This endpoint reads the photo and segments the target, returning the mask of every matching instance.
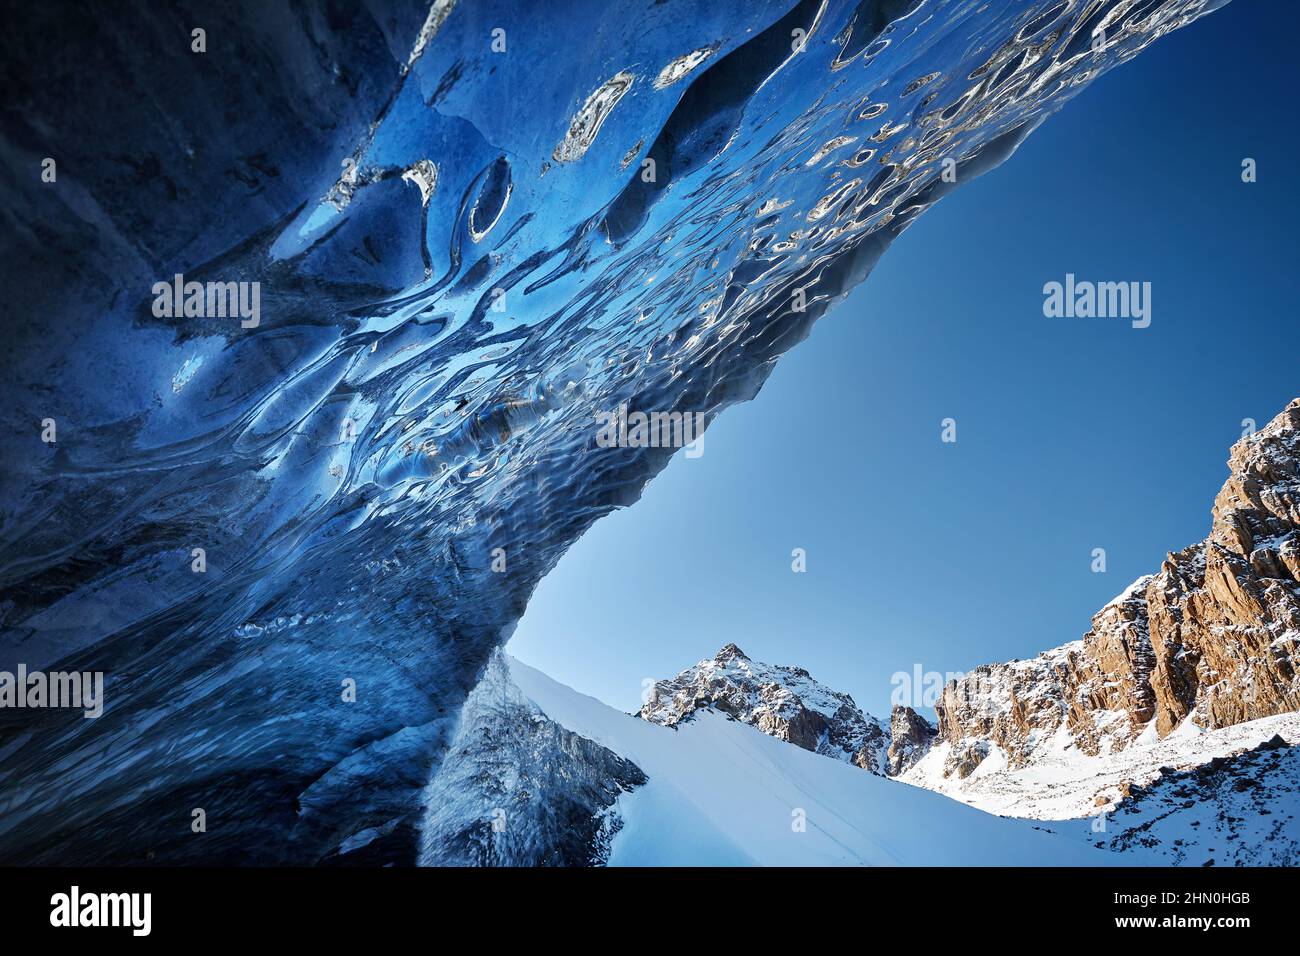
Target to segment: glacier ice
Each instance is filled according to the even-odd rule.
[[[466,701],[455,737],[424,795],[425,812],[421,825],[422,865],[497,866],[589,866],[607,863],[613,839],[623,824],[616,803],[621,795],[647,782],[644,772],[632,762],[552,721],[514,685],[504,651],[492,654],[483,676]]]
[[[8,99],[1,142],[6,348],[0,352],[5,470],[0,476],[0,664],[105,672],[105,711],[96,721],[55,711],[0,713],[0,862],[413,863],[425,795],[458,731],[460,708],[542,577],[592,521],[635,500],[672,448],[596,449],[592,411],[628,406],[713,416],[756,394],[778,358],[866,273],[895,235],[949,190],[1004,160],[1028,132],[1099,74],[1218,4],[1217,0],[1004,0],[800,0],[794,3],[572,0],[556,5],[400,0],[363,4],[229,2],[207,15],[208,53],[192,53],[186,13],[136,0],[83,12],[70,32],[52,3],[16,11],[2,38]],[[259,283],[260,322],[151,313],[151,286],[180,273],[190,281]],[[58,182],[38,182],[39,157],[58,157]],[[207,832],[190,830],[193,809],[206,810]]]

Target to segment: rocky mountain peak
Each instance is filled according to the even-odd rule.
[[[714,659],[715,661],[722,662],[737,659],[748,661],[748,656],[734,643],[728,643],[720,649]]]
[[[880,775],[886,772],[889,733],[878,720],[863,713],[850,696],[833,690],[818,682],[805,669],[753,661],[733,643],[726,644],[712,660],[703,660],[670,680],[654,683],[638,716],[670,727],[690,718],[699,709],[711,707],[777,738],[820,754],[831,756]]]

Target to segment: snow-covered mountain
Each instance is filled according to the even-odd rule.
[[[639,714],[644,719],[671,727],[691,717],[699,708],[712,707],[767,734],[810,751],[848,762],[874,773],[886,773],[889,733],[879,720],[863,713],[850,696],[823,685],[802,668],[754,662],[735,643],[728,643],[712,660],[703,660],[669,680],[654,683]]]
[[[1125,859],[1066,836],[1049,833],[1031,821],[1002,819],[940,795],[904,785],[776,739],[710,705],[670,727],[621,712],[500,654],[476,692],[471,711],[428,795],[422,863],[475,865],[486,862],[604,862],[610,865],[1110,865]],[[581,835],[549,858],[544,850],[566,828]]]
[[[721,713],[777,739],[922,789],[933,790],[995,815],[1041,821],[1046,828],[1126,855],[1134,863],[1300,863],[1300,787],[1295,773],[1300,757],[1290,744],[1300,742],[1300,713],[1289,712],[1217,729],[1205,729],[1188,720],[1162,739],[1151,719],[1132,736],[1118,714],[1097,711],[1088,727],[1120,727],[1123,733],[1102,733],[1098,749],[1083,744],[1064,716],[1043,733],[1049,715],[1065,714],[1058,675],[1081,641],[1033,659],[985,668],[982,686],[990,736],[949,741],[910,707],[894,707],[890,729],[858,710],[851,698],[816,681],[804,669],[752,661],[733,643],[670,680],[656,683],[640,717],[666,726],[687,727],[705,715]],[[1025,735],[1019,750],[1005,749],[990,738],[994,731],[1030,714],[1039,721],[1037,730]],[[1132,590],[1099,612],[1098,619],[1123,629]],[[865,765],[848,755],[867,727],[875,762]]]

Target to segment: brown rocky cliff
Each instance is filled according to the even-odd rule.
[[[1300,400],[1296,400],[1262,430],[1235,443],[1229,459],[1231,475],[1215,499],[1211,532],[1204,544],[1169,556],[1147,591],[1152,643],[1161,664],[1152,681],[1158,704],[1157,728],[1163,736],[1195,710],[1198,725],[1220,727],[1300,708],[1300,688],[1295,665],[1300,647]]]
[[[1011,767],[1024,765],[1047,739],[1064,732],[1072,745],[1089,754],[1125,748],[1153,718],[1162,737],[1190,716],[1201,727],[1216,728],[1300,708],[1300,498],[1300,399],[1295,400],[1265,428],[1236,442],[1229,456],[1230,475],[1215,501],[1207,540],[1168,557],[1157,574],[1140,580],[1096,614],[1085,638],[1024,661],[986,665],[947,685],[936,708],[939,738],[951,744],[945,773],[966,777],[996,745],[1004,751]]]

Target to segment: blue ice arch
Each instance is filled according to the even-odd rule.
[[[139,1],[71,13],[57,4],[30,5],[0,35],[7,104],[3,115],[4,317],[0,566],[0,666],[104,672],[103,716],[53,709],[0,710],[0,862],[412,862],[420,793],[447,747],[460,705],[541,578],[593,520],[636,499],[673,447],[598,447],[596,416],[620,407],[713,416],[756,394],[778,358],[867,272],[892,239],[946,192],[1006,159],[1033,128],[1103,71],[1220,4],[1219,0],[663,0],[301,2],[160,6]],[[257,288],[257,322],[213,310],[210,297],[160,310],[154,288],[180,277],[202,289]]]

